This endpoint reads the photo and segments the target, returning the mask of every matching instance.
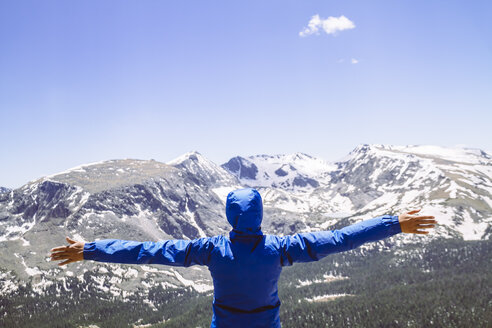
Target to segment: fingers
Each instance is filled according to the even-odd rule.
[[[52,249],[51,248],[51,252],[63,251],[68,249],[68,246],[59,246],[61,247],[56,247]]]
[[[410,215],[420,212],[420,209],[414,210],[402,215],[399,218],[400,225],[403,233],[407,233],[420,234],[427,234],[429,233],[428,229],[432,229],[437,225],[437,221],[434,216],[428,215]]]
[[[66,241],[71,245],[67,246],[62,246],[56,247],[52,249],[51,248],[51,252],[65,251],[71,249],[70,246],[78,242],[68,237],[66,237]]]
[[[434,228],[436,226],[435,221],[431,221],[427,222],[427,221],[425,222],[419,222],[413,225],[414,230],[421,229],[427,229]]]
[[[409,217],[409,221],[415,223],[437,223],[434,216],[415,216],[413,217]]]
[[[409,231],[408,231],[409,233],[420,234],[427,234],[430,232],[425,230],[426,229],[431,229],[435,227],[435,225],[433,224],[417,224]]]
[[[51,254],[53,255],[66,254],[70,254],[77,253],[78,251],[74,249],[69,248],[65,248],[67,249],[63,249],[58,251],[52,251]]]
[[[69,250],[67,251],[53,252],[52,251],[51,256],[60,256],[64,255],[68,256],[75,253],[75,252]]]
[[[52,253],[50,257],[51,257],[52,260],[60,260],[70,258],[73,254],[74,253],[64,252],[60,252],[56,253]]]
[[[435,227],[435,224],[429,223],[422,223],[415,225],[420,228],[420,227],[423,228],[431,228]]]
[[[66,247],[68,248],[64,249],[54,252],[52,250],[51,257],[52,258],[58,258],[56,259],[68,258],[76,255],[80,253],[80,251],[76,249]]]
[[[414,223],[417,224],[437,224],[437,221],[433,219],[426,219],[424,220],[415,220]]]
[[[436,224],[428,223],[424,224],[418,224],[415,226],[417,229],[424,228],[433,228],[437,225]]]
[[[417,216],[413,218],[417,220],[423,220],[432,219],[436,218],[433,216]]]
[[[416,223],[412,225],[414,227],[418,229],[420,227],[432,226],[433,228],[435,225],[435,223],[425,222],[418,222],[420,223]]]

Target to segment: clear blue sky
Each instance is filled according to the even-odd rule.
[[[0,186],[18,187],[31,180],[88,162],[121,158],[134,158],[167,161],[194,149],[219,164],[236,155],[269,154],[303,152],[332,161],[344,156],[359,143],[405,144],[463,145],[492,151],[492,1],[346,1],[226,1],[38,1],[6,0],[0,3]],[[355,26],[330,35],[320,28],[318,34],[300,35],[315,14],[322,20],[344,16]]]

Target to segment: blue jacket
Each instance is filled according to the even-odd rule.
[[[317,261],[330,254],[353,249],[366,242],[379,240],[401,232],[398,216],[385,215],[357,223],[338,230],[303,233],[288,236],[264,235],[261,230],[261,226],[263,212],[261,195],[254,189],[248,188],[234,191],[227,196],[226,209],[226,216],[233,228],[228,237],[224,236],[217,236],[192,240],[165,240],[157,242],[141,242],[110,239],[86,243],[84,247],[84,259],[104,262],[142,264],[161,264],[175,266],[205,265],[210,270],[214,286],[213,315],[211,327],[280,327],[279,309],[280,303],[277,284],[283,266],[289,266],[296,262],[306,262]]]

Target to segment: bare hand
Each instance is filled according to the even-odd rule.
[[[421,229],[427,229],[434,228],[437,222],[433,216],[414,216],[413,214],[419,213],[420,209],[402,214],[398,217],[402,232],[406,233],[423,234],[427,234],[430,232]]]
[[[73,240],[66,236],[66,239],[70,246],[62,246],[51,249],[51,261],[64,261],[57,265],[62,266],[70,263],[84,260],[83,255],[83,251],[85,243],[83,242]]]

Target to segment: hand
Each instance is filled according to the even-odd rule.
[[[83,242],[73,240],[66,236],[66,239],[70,246],[62,246],[51,249],[51,261],[60,261],[65,260],[57,265],[61,266],[65,265],[70,263],[84,260],[83,255],[83,251],[85,243]]]
[[[427,229],[434,228],[437,222],[434,218],[434,216],[416,216],[412,215],[420,211],[420,209],[402,214],[398,217],[402,232],[406,233],[423,234],[427,234],[430,232],[421,229]]]

